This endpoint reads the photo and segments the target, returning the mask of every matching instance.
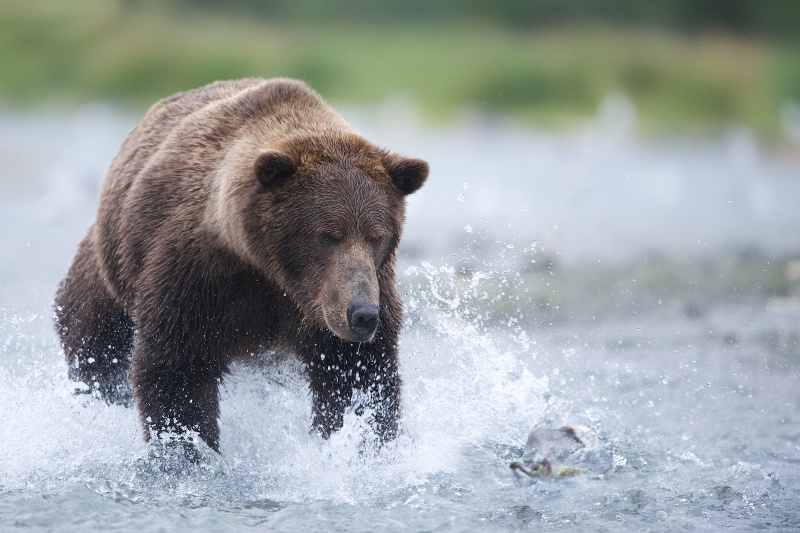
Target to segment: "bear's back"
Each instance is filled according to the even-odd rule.
[[[309,111],[315,108],[319,111],[328,107],[305,83],[287,79],[268,80],[251,78],[239,80],[215,82],[206,86],[176,94],[159,101],[150,108],[143,119],[129,135],[123,144],[108,173],[107,181],[127,182],[138,174],[175,130],[183,125],[191,135],[222,139],[231,137],[230,132],[241,127],[246,122],[271,116],[276,122],[286,125],[288,121],[299,127],[307,119]],[[290,116],[297,114],[297,109],[302,109],[300,116]],[[219,109],[210,110],[216,104]]]
[[[269,143],[270,137],[279,138],[291,131],[322,127],[346,128],[344,121],[312,90],[302,82],[288,79],[245,79],[218,82],[166,98],[153,105],[125,141],[110,168],[103,186],[95,231],[95,249],[100,258],[101,270],[112,294],[122,299],[130,284],[130,273],[141,267],[144,252],[151,246],[150,239],[166,221],[178,211],[193,209],[194,220],[185,219],[187,227],[196,228],[202,215],[202,208],[212,187],[200,187],[200,182],[214,179],[226,151],[240,138],[257,130],[262,142]]]

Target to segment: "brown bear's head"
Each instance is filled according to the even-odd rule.
[[[428,175],[428,164],[423,160],[403,157],[378,149],[355,135],[332,139],[327,136],[286,142],[280,148],[261,151],[252,162],[247,205],[243,217],[247,255],[296,302],[308,325],[327,328],[343,339],[354,342],[370,342],[379,324],[382,284],[394,280],[387,272],[392,270],[404,218],[405,196],[421,187]]]

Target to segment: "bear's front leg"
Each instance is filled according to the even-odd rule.
[[[171,440],[188,441],[186,433],[196,433],[212,449],[219,452],[219,394],[218,390],[221,373],[195,361],[178,358],[168,358],[147,350],[146,343],[136,341],[131,371],[132,386],[146,440],[166,438]]]
[[[152,258],[142,274],[135,312],[137,332],[131,365],[131,383],[146,439],[166,437],[186,443],[188,434],[195,432],[212,449],[219,452],[219,386],[229,366],[228,354],[235,350],[243,334],[237,330],[248,331],[253,325],[239,320],[253,309],[241,303],[257,288],[248,277],[237,277],[236,272],[215,270],[214,265],[186,259],[192,255],[183,243],[173,243],[166,239],[152,253]]]
[[[375,430],[383,443],[397,437],[400,412],[401,381],[396,359],[387,360],[379,361],[375,368],[375,372],[366,381],[368,397],[374,410],[372,423]]]
[[[362,392],[364,403],[355,406],[357,413],[369,409],[373,413],[370,422],[381,442],[394,439],[397,435],[400,406],[401,383],[394,344],[378,334],[373,341],[366,343],[351,343],[331,336],[324,340],[320,339],[313,343],[306,354],[306,366],[311,388],[313,405],[313,426],[325,439],[342,427],[345,410],[353,405],[355,392]]]
[[[227,368],[224,352],[227,336],[224,303],[216,301],[211,295],[226,295],[227,291],[210,283],[204,284],[190,271],[181,272],[176,266],[172,268],[180,274],[175,277],[182,282],[174,284],[174,294],[189,296],[178,298],[169,292],[173,285],[155,285],[150,291],[141,291],[136,313],[137,331],[131,364],[131,385],[146,439],[166,437],[174,441],[189,442],[187,434],[196,433],[212,449],[219,452],[219,385]]]

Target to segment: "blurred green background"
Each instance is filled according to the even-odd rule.
[[[636,106],[641,134],[709,133],[744,124],[765,139],[783,139],[782,118],[789,103],[800,102],[800,0],[762,0],[403,0],[331,2],[320,0],[59,0],[3,0],[0,4],[0,106],[64,108],[102,99],[137,111],[164,96],[216,80],[250,76],[290,76],[305,79],[332,103],[374,104],[397,94],[413,99],[430,122],[446,122],[465,109],[504,113],[532,125],[567,128],[595,114],[601,101],[610,94],[625,94]]]

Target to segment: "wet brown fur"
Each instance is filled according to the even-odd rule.
[[[56,297],[56,322],[72,378],[87,384],[109,401],[127,403],[132,389],[147,440],[163,432],[196,432],[214,449],[219,451],[219,385],[234,359],[275,347],[294,351],[304,365],[312,393],[314,426],[324,437],[340,427],[355,390],[364,391],[374,409],[373,426],[383,440],[396,436],[400,391],[396,342],[402,321],[402,304],[395,287],[394,265],[404,217],[404,196],[422,186],[428,171],[426,162],[388,153],[359,136],[309,88],[298,81],[248,79],[214,84],[170,97],[154,105],[124,143],[104,182],[97,219],[86,235]],[[380,324],[369,342],[357,343],[347,326],[346,307],[355,301],[376,302],[380,311]]]

